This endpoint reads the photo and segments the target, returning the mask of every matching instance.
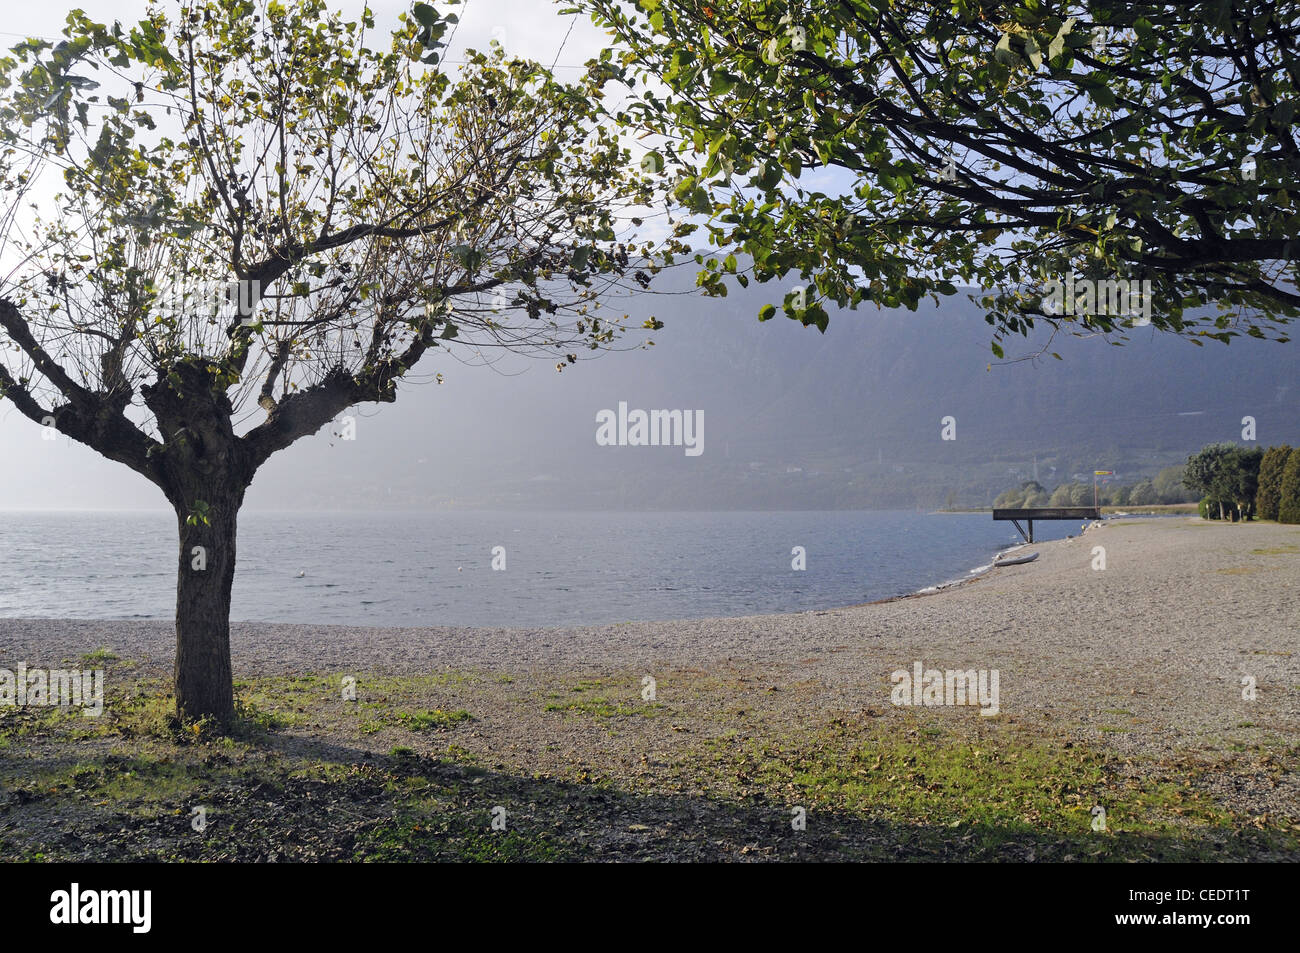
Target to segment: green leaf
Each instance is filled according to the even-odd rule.
[[[765,191],[770,191],[776,187],[780,182],[782,178],[782,170],[780,166],[770,162],[764,166],[764,170],[755,180],[754,184],[759,188]]]
[[[425,3],[416,3],[412,10],[414,18],[424,27],[431,27],[437,22],[438,18],[436,10],[430,5]]]
[[[715,71],[711,74],[709,89],[710,95],[717,96],[724,95],[732,90],[735,86],[737,81],[735,77],[730,74],[723,71]]]

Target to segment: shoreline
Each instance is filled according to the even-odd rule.
[[[670,626],[769,619],[782,619],[839,612],[935,595],[981,580],[997,567],[993,561],[1002,555],[1030,545],[1021,541],[996,549],[989,562],[968,571],[967,575],[869,601],[848,603],[819,609],[800,609],[732,616],[696,616],[661,619],[633,619],[610,623],[593,623],[574,625],[545,625],[468,626],[454,625],[406,626],[339,624],[324,622],[278,622],[262,620],[231,620],[232,640],[236,629],[295,629],[317,631],[431,632],[436,633],[475,631],[498,633],[544,633],[557,634],[570,631],[602,629],[632,625],[643,626],[663,625]],[[72,618],[52,616],[0,616],[0,652],[6,651],[6,628],[27,625],[42,626],[52,624],[85,628],[99,626],[161,627],[174,634],[174,621],[169,618],[146,617]],[[1032,545],[1043,546],[1064,543],[1069,539],[1039,541]]]
[[[429,629],[480,629],[496,631],[550,631],[624,624],[680,624],[728,619],[741,619],[821,613],[892,602],[897,600],[935,594],[980,578],[996,567],[994,562],[1002,555],[1031,545],[1022,541],[997,548],[987,562],[967,571],[965,576],[952,577],[914,589],[909,588],[891,595],[863,602],[852,602],[811,609],[793,609],[728,616],[677,616],[658,619],[639,618],[608,622],[581,623],[564,625],[540,624],[494,626],[449,624],[440,626],[366,625],[356,623],[298,622],[280,622],[261,619],[231,620],[232,629],[236,626],[296,626],[317,629],[323,628],[396,630]],[[0,615],[0,626],[7,622],[124,625],[155,624],[174,625],[171,616],[145,616],[87,617]],[[971,515],[977,511],[936,511],[936,514]],[[1045,545],[1064,540],[1048,540],[1034,545]],[[0,651],[5,647],[0,637]]]
[[[50,793],[49,765],[104,764],[104,784],[125,770],[115,751],[135,754],[160,778],[175,778],[179,762],[187,792],[161,795],[133,780],[144,820],[90,804],[71,780],[57,794],[69,819],[94,811],[95,851],[119,849],[122,829],[140,832],[123,850],[152,856],[154,797],[164,797],[169,825],[196,797],[217,798],[230,817],[247,817],[250,787],[279,803],[282,786],[301,787],[302,772],[359,778],[373,771],[455,778],[449,796],[466,811],[478,781],[501,788],[488,803],[565,803],[579,821],[562,839],[582,856],[608,836],[610,857],[628,856],[628,828],[665,857],[681,857],[683,831],[699,831],[701,857],[778,857],[785,849],[762,833],[773,802],[821,804],[819,856],[836,857],[846,830],[858,856],[892,858],[898,851],[978,859],[1149,859],[1149,848],[1212,858],[1219,850],[1250,859],[1296,859],[1300,822],[1300,527],[1154,519],[1103,523],[1083,537],[1034,544],[1041,557],[927,595],[789,614],[543,629],[380,628],[232,623],[232,648],[237,697],[257,736],[228,768],[209,768],[209,746],[175,745],[166,729],[173,653],[171,623],[0,619],[0,667],[83,665],[105,670],[107,702],[101,720],[67,716],[70,737],[33,724],[43,713],[0,709],[0,728],[11,727],[6,770],[15,784]],[[973,705],[896,704],[893,673],[915,667],[999,673],[998,714],[987,718]],[[948,769],[972,779],[1004,846],[968,848],[950,829],[970,825],[966,796],[949,787]],[[44,801],[0,810],[31,850],[77,850],[49,844]],[[1089,808],[1101,803],[1124,836],[1100,839],[1089,831]],[[280,857],[301,855],[297,815],[281,831]],[[1044,810],[1050,835],[1026,835],[1025,813]],[[227,851],[271,854],[255,840],[223,842]],[[285,824],[274,805],[256,815],[263,827]],[[593,784],[621,799],[615,821]],[[927,819],[940,819],[933,842],[917,847]],[[880,822],[908,818],[879,842]],[[419,856],[424,839],[394,839]],[[1240,840],[1267,830],[1272,847]],[[728,828],[716,804],[743,818]],[[315,786],[311,798],[351,797]],[[1107,569],[1094,569],[1096,547],[1106,550]],[[537,830],[554,832],[554,816],[546,811]],[[375,804],[389,804],[382,790],[366,791]],[[356,701],[339,698],[350,677]]]
[[[953,585],[833,608],[771,614],[548,627],[372,626],[231,622],[232,654],[236,674],[358,670],[402,671],[472,666],[520,669],[660,664],[773,663],[787,665],[811,655],[842,656],[851,650],[861,660],[902,651],[911,659],[924,651],[963,656],[990,656],[1014,667],[1045,667],[1052,683],[1084,670],[1091,679],[1100,662],[1130,668],[1167,654],[1190,670],[1216,663],[1215,682],[1224,682],[1256,648],[1285,663],[1289,687],[1300,686],[1300,654],[1278,655],[1295,645],[1300,618],[1300,528],[1273,524],[1232,524],[1163,519],[1107,521],[1074,538],[1034,544],[1039,560],[964,577]],[[0,659],[60,662],[102,647],[165,672],[174,655],[174,623],[170,620],[77,620],[0,618]],[[1092,569],[1094,545],[1104,545],[1110,565],[1104,572]]]

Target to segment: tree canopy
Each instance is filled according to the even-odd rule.
[[[1190,489],[1203,494],[1222,511],[1225,504],[1235,506],[1241,515],[1248,516],[1253,512],[1259,483],[1259,475],[1264,451],[1258,447],[1244,447],[1228,442],[1209,444],[1198,453],[1189,457],[1184,472],[1184,483]]]
[[[259,404],[266,415],[243,439],[253,465],[357,401],[392,401],[399,381],[427,351],[455,339],[477,347],[540,348],[570,362],[572,350],[612,342],[619,323],[594,313],[610,279],[635,272],[634,249],[618,241],[618,210],[650,194],[625,151],[594,118],[604,80],[597,70],[573,84],[560,83],[538,64],[477,52],[459,79],[436,67],[438,39],[452,22],[421,3],[384,48],[371,49],[373,17],[346,22],[322,1],[186,0],[173,20],[158,8],[131,30],[100,25],[74,11],[62,43],[28,40],[0,62],[0,191],[5,194],[6,253],[23,257],[0,289],[0,322],[12,350],[0,366],[0,391],[25,412],[157,479],[166,459],[157,443],[165,396],[156,388],[186,363],[229,391],[236,416]],[[20,209],[54,175],[62,180],[48,212],[22,227]],[[234,281],[256,290],[208,309],[210,292]],[[132,403],[154,417],[126,426],[121,413]]]
[[[1259,519],[1278,520],[1282,494],[1282,481],[1284,469],[1294,449],[1286,444],[1268,448],[1261,460],[1258,481],[1258,489],[1256,502]]]
[[[614,32],[634,94],[619,116],[628,127],[663,139],[647,162],[675,180],[675,199],[702,224],[716,256],[700,256],[702,286],[721,295],[729,281],[781,281],[778,301],[764,306],[759,319],[784,314],[825,330],[828,304],[915,308],[925,295],[952,295],[962,283],[979,287],[999,357],[999,339],[1043,321],[1074,330],[1114,332],[1145,321],[1079,296],[1077,314],[1054,313],[1042,300],[1050,281],[1149,282],[1150,325],[1200,340],[1229,341],[1240,333],[1286,341],[1285,322],[1297,313],[1300,155],[1293,133],[1299,66],[1300,9],[1295,2],[1088,3],[858,0],[804,5],[775,0],[577,0],[577,6]]]
[[[626,239],[626,211],[652,202],[656,188],[602,118],[600,101],[612,72],[598,62],[571,83],[499,49],[469,53],[456,73],[439,64],[441,42],[456,19],[417,2],[391,32],[377,32],[369,9],[349,21],[318,0],[186,0],[156,5],[134,26],[98,24],[78,10],[68,15],[63,42],[27,39],[0,60],[0,249],[8,268],[0,282],[0,396],[28,417],[133,468],[160,487],[180,518],[177,697],[182,714],[228,722],[231,711],[228,621],[237,513],[246,488],[266,459],[358,402],[389,402],[423,357],[457,346],[479,356],[498,348],[552,356],[561,368],[585,348],[608,348],[623,328],[624,317],[597,310],[616,289],[647,284],[647,249]]]

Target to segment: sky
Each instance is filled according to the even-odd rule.
[[[434,4],[445,12],[455,12],[460,18],[449,55],[454,61],[456,52],[467,47],[486,49],[492,39],[498,40],[509,51],[550,64],[564,43],[560,63],[578,65],[601,49],[606,38],[586,17],[562,16],[558,12],[567,4],[556,4],[546,0],[470,0],[455,7]],[[141,17],[148,5],[140,0],[58,0],[43,4],[6,3],[3,34],[18,39],[28,36],[59,37],[67,11],[77,7],[99,22],[121,21],[125,24]],[[406,0],[368,0],[378,28],[396,23],[398,15],[410,8]],[[360,0],[331,0],[330,7],[348,16],[358,16],[364,5]]]
[[[252,508],[292,508],[301,501],[303,482],[327,483],[338,470],[360,473],[376,466],[367,448],[402,448],[378,466],[403,468],[408,474],[428,472],[431,491],[450,498],[471,490],[479,472],[472,457],[518,434],[520,401],[529,394],[528,426],[535,430],[548,415],[536,402],[553,393],[558,401],[572,401],[582,382],[578,374],[557,375],[552,364],[534,360],[509,362],[498,369],[470,368],[446,359],[426,370],[443,372],[445,384],[407,387],[397,405],[365,405],[356,410],[357,440],[344,445],[327,430],[302,440],[266,464],[245,501]],[[135,509],[167,507],[160,491],[140,476],[59,434],[51,439],[7,403],[0,403],[0,509]],[[608,38],[585,17],[559,14],[562,5],[545,0],[470,0],[455,7],[437,6],[460,17],[446,58],[454,63],[465,48],[486,49],[494,38],[509,52],[555,65],[561,76],[575,74],[585,60],[599,53]],[[58,40],[67,11],[77,5],[96,21],[131,23],[148,8],[138,0],[83,0],[76,4],[55,0],[51,3],[8,3],[0,39],[15,43],[29,35]],[[410,4],[404,0],[369,0],[378,29],[392,28]],[[347,16],[360,16],[362,0],[333,0],[330,6]],[[629,360],[633,355],[610,355],[611,360]],[[512,427],[499,425],[508,416]]]

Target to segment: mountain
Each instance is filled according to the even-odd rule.
[[[384,474],[350,477],[339,463],[350,449],[336,441],[319,463],[334,475],[324,487],[302,482],[302,462],[276,461],[302,505],[449,506],[525,506],[573,508],[906,508],[988,504],[998,492],[1035,475],[1047,487],[1106,468],[1128,483],[1183,460],[1206,442],[1242,439],[1243,417],[1254,417],[1259,444],[1300,443],[1300,352],[1296,346],[1243,338],[1228,346],[1213,341],[1203,346],[1146,328],[1132,329],[1127,343],[1042,330],[1005,345],[1008,362],[990,354],[991,328],[964,295],[912,312],[864,310],[833,313],[825,335],[781,317],[759,324],[755,312],[780,292],[753,288],[721,299],[682,293],[639,296],[632,325],[651,312],[665,322],[652,347],[580,360],[560,374],[538,362],[509,364],[505,374],[447,364],[445,385],[423,387],[374,418],[362,417],[358,447]],[[703,411],[703,453],[690,457],[682,447],[598,446],[597,412],[617,409],[621,401],[630,409]],[[940,439],[946,417],[955,418],[955,440]]]

